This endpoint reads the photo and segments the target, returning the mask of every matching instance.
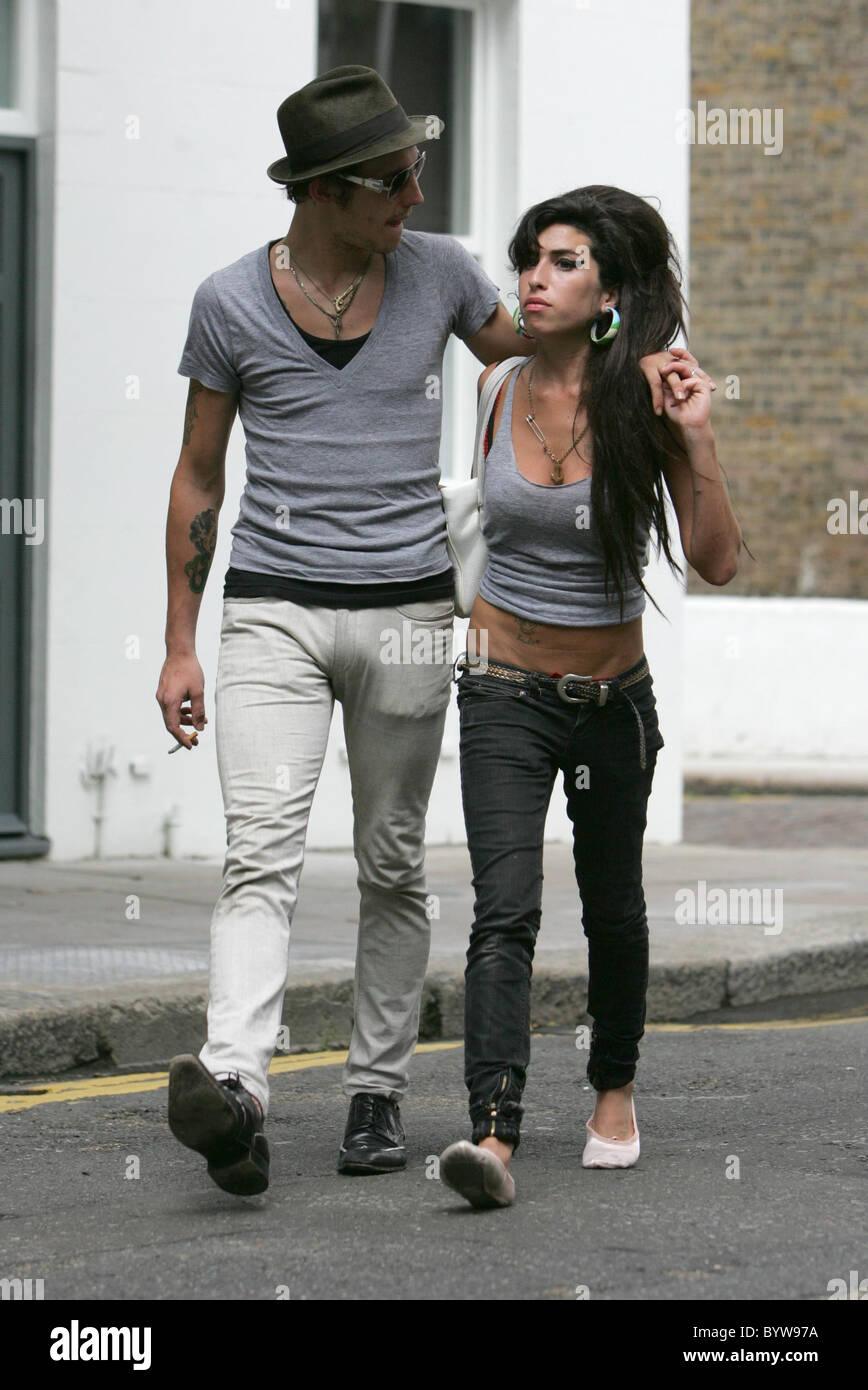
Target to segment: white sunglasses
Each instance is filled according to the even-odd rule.
[[[419,178],[426,160],[426,152],[423,151],[415,163],[397,172],[387,183],[380,179],[366,178],[338,173],[338,177],[344,180],[370,189],[379,193],[385,193],[389,199],[395,198],[407,185],[411,177]]]

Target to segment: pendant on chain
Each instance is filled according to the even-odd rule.
[[[554,464],[554,470],[550,471],[550,481],[555,484],[563,484],[564,476],[562,467],[563,459],[559,459],[549,451],[545,437],[532,414],[527,414],[525,419],[533,434],[541,444],[543,452]],[[567,453],[571,452],[578,441],[574,441]]]

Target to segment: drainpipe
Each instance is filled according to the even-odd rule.
[[[113,764],[114,756],[114,747],[104,742],[88,743],[80,770],[81,783],[88,789],[94,788],[96,793],[96,809],[92,818],[94,825],[94,846],[93,857],[99,860],[102,856],[102,835],[105,816],[105,794],[107,778],[116,775],[116,770]]]
[[[163,844],[162,853],[163,857],[173,858],[172,832],[181,822],[178,804],[173,804],[163,818],[160,826],[163,837]]]

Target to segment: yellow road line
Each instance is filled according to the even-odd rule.
[[[868,1016],[864,1015],[857,1016],[764,1021],[748,1023],[680,1024],[676,1023],[666,1024],[648,1024],[646,1031],[681,1032],[710,1031],[714,1030],[723,1031],[780,1030],[795,1028],[808,1028],[827,1027],[860,1022],[865,1022]]]
[[[51,1103],[70,1103],[107,1096],[122,1096],[158,1090],[168,1085],[168,1072],[161,1071],[62,1081],[32,1088],[34,1094],[0,1095],[0,1113],[16,1112]],[[705,1031],[758,1031],[829,1027],[866,1021],[865,1014],[838,1018],[778,1020],[748,1023],[681,1024],[648,1024],[646,1031],[677,1033]],[[347,1056],[346,1050],[283,1055],[274,1059],[269,1069],[271,1076],[322,1067],[343,1066]],[[456,1049],[464,1044],[459,1041],[418,1044],[416,1053],[428,1053]]]
[[[107,1095],[124,1095],[157,1090],[167,1085],[168,1073],[155,1074],[139,1073],[138,1074],[108,1078],[84,1079],[72,1082],[47,1084],[34,1090],[33,1094],[0,1095],[0,1114],[24,1110],[51,1103],[64,1102],[70,1103]]]
[[[19,1111],[51,1103],[69,1103],[106,1096],[120,1096],[158,1090],[168,1084],[168,1071],[160,1071],[93,1078],[83,1078],[31,1087],[35,1094],[0,1095],[0,1113]],[[275,1057],[269,1070],[272,1075],[323,1067],[342,1066],[348,1055],[346,1051],[328,1051],[316,1053],[296,1054]],[[459,1042],[442,1042],[417,1045],[416,1053],[425,1053],[453,1049],[463,1045]]]

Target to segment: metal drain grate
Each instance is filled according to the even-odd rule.
[[[96,947],[47,947],[43,948],[14,948],[0,949],[0,980],[10,981],[76,983],[182,974],[208,970],[209,960],[208,951],[178,950],[145,947],[133,948]]]

